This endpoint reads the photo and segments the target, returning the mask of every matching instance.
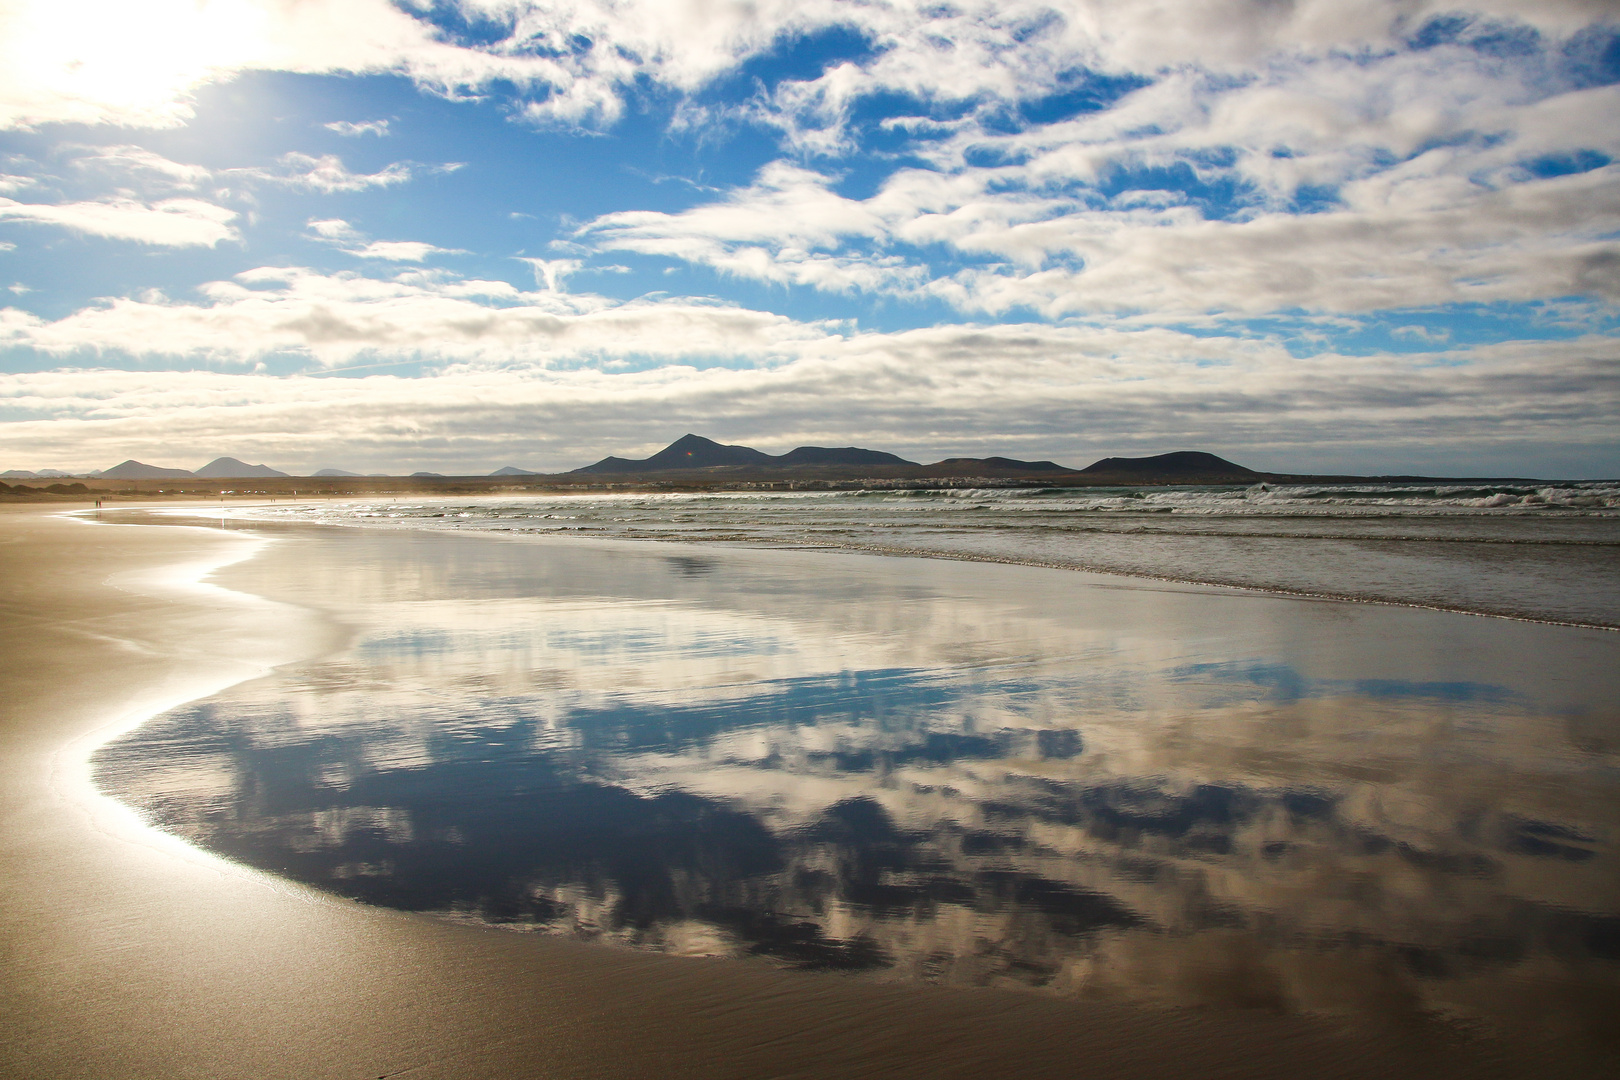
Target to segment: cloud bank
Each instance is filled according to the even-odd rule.
[[[1257,467],[1317,467],[1321,446],[1435,454],[1524,447],[1554,423],[1570,443],[1611,444],[1620,395],[1620,344],[1611,338],[1507,343],[1404,354],[1299,357],[1265,335],[1193,333],[1155,326],[1014,324],[945,326],[894,333],[870,333],[720,305],[630,303],[415,274],[391,281],[267,269],[212,286],[205,305],[125,300],[49,323],[5,312],[0,329],[8,342],[73,357],[139,338],[151,354],[194,353],[245,369],[240,373],[65,370],[0,377],[0,453],[49,452],[87,456],[156,451],[166,445],[239,447],[288,467],[315,467],[336,457],[360,466],[393,458],[408,444],[420,463],[478,472],[515,456],[531,467],[574,468],[594,454],[655,448],[681,432],[650,431],[645,421],[653,415],[734,437],[788,445],[845,438],[853,430],[879,446],[925,457],[961,453],[1060,454],[1081,464],[1106,453],[1243,446]],[[431,357],[439,364],[432,379],[389,375],[265,377],[247,372],[253,361],[278,351],[306,354],[325,365],[370,365],[384,359]],[[646,447],[626,446],[603,433],[643,430]]]

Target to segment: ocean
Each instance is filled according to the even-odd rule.
[[[712,543],[834,548],[998,561],[1596,626],[1620,627],[1620,481],[1537,485],[1335,485],[1046,489],[984,488],[642,494],[607,492],[560,496],[420,501],[393,499],[232,507],[222,512],[234,520],[289,521]]]

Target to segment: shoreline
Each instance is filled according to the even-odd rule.
[[[824,550],[842,550],[899,557],[916,557],[1062,570],[1170,584],[1191,585],[1290,599],[1382,606],[1495,619],[1555,627],[1620,632],[1620,622],[1612,624],[1552,619],[1533,615],[1498,612],[1350,594],[1296,590],[1217,580],[1167,576],[1066,563],[914,548],[888,548],[851,545],[835,547],[829,545]]]
[[[1372,1039],[1353,1026],[1306,1017],[1100,1005],[1009,991],[881,986],[742,963],[665,957],[464,926],[352,903],[246,870],[139,826],[147,843],[65,802],[62,768],[127,724],[266,668],[241,658],[278,645],[287,662],[310,650],[286,643],[297,614],[268,631],[244,615],[240,596],[207,584],[158,597],[106,585],[120,575],[176,576],[176,562],[222,566],[222,552],[245,539],[204,536],[194,529],[88,528],[51,507],[0,511],[5,678],[12,691],[0,744],[4,772],[6,953],[13,972],[3,998],[10,1037],[0,1056],[17,1075],[90,1076],[382,1075],[459,1076],[981,1076],[1000,1070],[1065,1077],[1082,1061],[1111,1076],[1219,1075],[1232,1076],[1545,1075],[1545,1065],[1486,1042]]]
[[[182,561],[117,572],[103,582],[109,589],[148,600],[233,609],[241,619],[252,614],[274,628],[271,632],[257,631],[246,645],[249,657],[207,657],[219,669],[196,675],[192,681],[170,680],[146,693],[136,692],[125,707],[109,713],[106,722],[63,744],[50,760],[51,790],[108,836],[146,847],[221,873],[241,874],[276,891],[289,892],[308,900],[327,900],[327,896],[302,884],[239,865],[148,825],[136,810],[101,789],[93,780],[93,756],[102,748],[139,728],[158,714],[264,676],[282,665],[310,659],[339,646],[343,633],[314,612],[219,586],[208,581],[214,574],[260,555],[275,540],[255,535],[237,535],[221,546],[205,527],[184,526],[199,546],[221,549]],[[91,526],[106,524],[110,528],[142,528],[90,521],[69,513],[56,515],[68,521]],[[289,646],[292,641],[319,641],[318,645]]]
[[[558,530],[552,532],[491,529],[448,530],[410,522],[381,526],[368,522],[341,521],[312,523],[335,528],[388,528],[436,534],[474,533],[510,539],[615,540],[638,542],[730,546],[768,550],[776,549],[811,550],[1050,569],[1138,581],[1197,586],[1293,599],[1380,606],[1474,616],[1555,627],[1620,632],[1620,620],[1609,622],[1563,619],[1521,611],[1495,610],[1347,592],[1302,589],[1209,577],[1193,577],[1074,562],[983,552],[869,543],[865,544],[758,536],[731,536],[709,540],[675,533],[614,536]],[[1472,544],[1486,544],[1510,547],[1519,542],[1471,538],[1401,538],[1401,542]],[[177,517],[192,504],[149,504],[143,509]],[[293,525],[298,523],[261,519],[237,519],[246,529]],[[1293,534],[1277,534],[1276,539],[1351,539]],[[1602,547],[1607,545],[1538,543],[1532,546]],[[140,510],[144,507],[121,505],[107,509],[115,511]]]
[[[435,497],[500,493],[557,494],[610,491],[657,493],[890,490],[951,490],[975,487],[1014,489],[1239,488],[1260,484],[1287,487],[1351,486],[1430,487],[1509,486],[1526,487],[1617,483],[1620,477],[1434,476],[1408,473],[1379,475],[1282,473],[1251,470],[1225,461],[1213,471],[1134,467],[1111,471],[1063,467],[1050,462],[1017,462],[1006,459],[953,458],[930,464],[750,466],[725,465],[692,468],[612,469],[597,472],[590,467],[559,473],[520,472],[465,475],[389,475],[385,474],[204,476],[181,471],[179,475],[130,477],[91,474],[49,476],[21,475],[0,480],[0,498],[22,500],[96,496],[141,499],[163,494],[181,498],[276,495],[303,489],[327,495],[409,494]]]

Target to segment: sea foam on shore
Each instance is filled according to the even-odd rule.
[[[598,493],[428,500],[404,498],[232,505],[220,511],[231,520],[299,521],[371,526],[863,549],[1041,565],[1585,625],[1620,627],[1620,485],[1592,482],[1557,486],[1474,486],[1350,485],[1087,489],[983,489],[783,492]]]

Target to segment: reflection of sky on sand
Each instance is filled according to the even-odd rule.
[[[1106,578],[1023,569],[766,551],[671,556],[667,550],[427,536],[344,536],[340,544],[313,534],[231,572],[230,585],[330,609],[355,632],[348,651],[167,714],[100,754],[101,781],[169,829],[238,859],[371,902],[683,953],[754,955],[899,979],[1035,986],[1114,997],[1407,1014],[1420,1010],[1497,1019],[1604,1017],[1620,984],[1620,918],[1615,843],[1620,817],[1613,635],[1421,612],[1278,600],[1183,587],[1111,588]]]

